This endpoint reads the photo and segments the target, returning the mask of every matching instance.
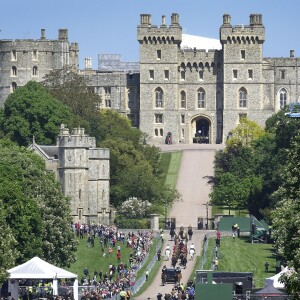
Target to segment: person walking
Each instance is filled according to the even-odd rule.
[[[146,281],[148,281],[149,275],[149,271],[147,269],[145,273],[146,279]]]
[[[265,265],[265,272],[268,272],[269,268],[269,264],[266,260],[264,267]]]

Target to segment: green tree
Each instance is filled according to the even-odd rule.
[[[5,103],[2,122],[2,128],[6,136],[20,145],[28,146],[34,136],[39,143],[46,144],[51,144],[55,142],[59,129],[60,123],[70,124],[72,119],[72,115],[68,107],[64,105],[51,96],[38,82],[30,81],[23,87],[18,88],[14,93],[9,95]]]
[[[46,171],[43,160],[35,154],[26,148],[17,146],[6,140],[0,140],[0,147],[1,156],[0,165],[0,199],[3,203],[3,210],[6,224],[11,228],[13,235],[17,242],[16,249],[19,253],[15,263],[22,263],[34,256],[38,256],[58,265],[68,265],[75,259],[74,255],[76,248],[76,244],[71,227],[70,209],[68,199],[64,197],[58,184],[53,175]]]
[[[255,191],[259,185],[259,179],[254,177],[248,177],[242,178],[238,177],[233,174],[228,172],[229,173],[224,173],[220,176],[216,178],[216,181],[212,193],[210,194],[211,200],[212,205],[226,205],[229,209],[229,215],[232,208],[239,208],[239,209],[247,207],[247,202],[250,194],[252,190]]]
[[[300,192],[300,133],[299,131],[291,143],[291,148],[288,152],[287,160],[282,177],[282,184],[274,194],[274,196],[277,200],[277,205],[275,210],[272,215],[273,227],[273,236],[275,240],[275,245],[277,250],[286,260],[292,271],[288,273],[284,278],[288,292],[294,295],[295,299],[299,299],[300,291],[300,285],[299,283],[300,273],[300,204],[299,198]]]
[[[98,128],[97,141],[104,141],[110,139],[120,139],[124,141],[128,141],[132,143],[135,148],[139,148],[142,136],[143,136],[142,132],[136,128],[131,127],[131,122],[127,117],[121,116],[118,112],[110,110],[104,109],[100,111],[100,120]]]
[[[264,129],[255,122],[245,117],[246,118],[241,118],[240,122],[235,129],[232,130],[230,135],[226,142],[226,145],[238,145],[249,146],[256,140],[264,134]]]
[[[66,66],[62,69],[52,71],[44,77],[43,85],[51,95],[70,108],[74,116],[73,120],[72,127],[80,126],[85,128],[86,132],[95,137],[98,142],[100,137],[98,137],[99,131],[98,127],[100,122],[99,109],[101,101],[101,97],[94,92],[93,88],[87,85],[90,80],[88,76],[82,76],[70,66]]]
[[[4,211],[4,207],[2,202],[0,199],[0,256],[0,284],[4,282],[7,278],[8,277],[7,270],[15,266],[15,262],[17,257],[19,253],[16,249],[17,242],[13,235],[13,232],[9,226],[6,222]]]

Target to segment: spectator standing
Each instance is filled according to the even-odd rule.
[[[265,272],[268,272],[269,268],[269,264],[266,260],[264,267],[265,265]]]

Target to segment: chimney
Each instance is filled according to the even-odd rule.
[[[41,29],[41,38],[42,40],[46,39],[45,34],[45,29]]]

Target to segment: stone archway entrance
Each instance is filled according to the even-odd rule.
[[[207,144],[211,143],[211,122],[208,118],[201,116],[192,120],[192,125],[191,127],[192,129],[193,143],[203,143]]]

